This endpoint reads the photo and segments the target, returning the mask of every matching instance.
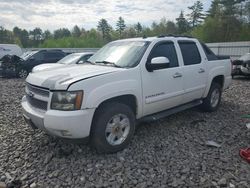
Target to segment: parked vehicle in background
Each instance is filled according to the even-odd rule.
[[[132,139],[135,129],[136,121],[152,121],[189,108],[200,105],[203,110],[211,112],[217,110],[220,104],[222,91],[230,86],[231,80],[231,64],[230,59],[219,59],[211,51],[207,52],[197,39],[185,37],[162,37],[124,39],[112,42],[106,45],[97,52],[84,64],[77,66],[70,66],[55,70],[30,73],[26,80],[26,94],[22,100],[22,106],[26,122],[33,128],[38,128],[56,136],[73,139],[89,137],[92,145],[100,152],[111,153],[124,149]]]
[[[22,78],[26,78],[33,68],[34,67],[41,64],[46,63],[55,63],[67,55],[67,54],[60,50],[41,50],[39,51],[33,51],[24,53],[23,55],[19,57],[14,55],[15,56],[4,56],[2,59],[1,67],[2,71],[2,76],[6,77],[15,76]]]
[[[0,44],[0,60],[3,56],[8,55],[12,55],[21,56],[23,54],[22,50],[18,45],[14,44]]]
[[[48,63],[36,66],[32,70],[33,73],[36,72],[47,70],[55,69],[60,68],[71,65],[76,64],[80,64],[85,62],[95,53],[93,52],[87,52],[83,53],[73,53],[69,55],[66,56],[60,60],[56,63]]]
[[[250,76],[250,53],[248,53],[242,56],[238,59],[233,61],[233,65],[232,76],[241,75],[246,76]]]

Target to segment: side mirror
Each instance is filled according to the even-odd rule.
[[[163,68],[168,68],[170,63],[169,59],[165,57],[156,57],[152,59],[151,62],[150,62],[146,64],[146,68],[149,72],[153,72],[154,70],[165,69]]]

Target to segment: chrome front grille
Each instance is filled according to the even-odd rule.
[[[29,84],[27,82],[26,85],[26,89],[31,92],[35,94],[40,95],[45,97],[49,97],[49,90],[40,88]]]
[[[50,93],[48,89],[46,89],[34,86],[27,83],[26,82],[26,87],[25,89],[27,102],[33,107],[39,109],[43,111],[47,111],[48,102],[49,98],[49,93]]]
[[[47,109],[48,102],[43,101],[35,98],[33,97],[28,96],[30,95],[26,95],[26,98],[29,104],[34,107],[40,109],[44,111],[48,110]]]

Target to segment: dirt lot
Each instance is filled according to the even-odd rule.
[[[86,144],[74,144],[51,137],[40,131],[34,131],[26,125],[22,118],[21,99],[24,94],[24,81],[16,79],[0,79],[0,182],[8,183],[14,180],[21,180],[13,183],[22,183],[22,187],[120,187],[244,187],[250,187],[250,165],[239,157],[239,148],[250,147],[250,130],[246,129],[246,124],[250,119],[244,119],[240,116],[250,113],[250,79],[235,79],[230,89],[224,93],[221,108],[216,113],[203,113],[196,109],[188,110],[153,123],[140,125],[137,130],[133,140],[127,149],[116,154],[108,155],[99,155]],[[218,148],[206,146],[206,141],[212,140],[222,145]]]

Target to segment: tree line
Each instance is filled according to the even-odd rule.
[[[138,22],[133,25],[127,25],[125,21],[122,17],[119,17],[114,27],[111,26],[106,19],[100,19],[96,28],[86,30],[76,25],[70,30],[66,28],[61,28],[54,31],[53,33],[48,30],[43,31],[40,27],[30,31],[15,26],[12,31],[8,30],[1,26],[0,27],[0,43],[16,43],[25,48],[28,47],[52,47],[57,48],[68,47],[72,48],[77,47],[86,47],[90,48],[103,46],[107,42],[118,39],[136,37],[166,35],[182,35],[195,37],[204,42],[218,42],[241,41],[250,40],[250,0],[213,0],[211,6],[207,12],[204,11],[203,4],[201,1],[196,1],[192,6],[188,7],[190,14],[186,14],[182,10],[175,21],[168,20],[164,17],[160,20],[158,22],[154,21],[151,26],[146,26]]]

